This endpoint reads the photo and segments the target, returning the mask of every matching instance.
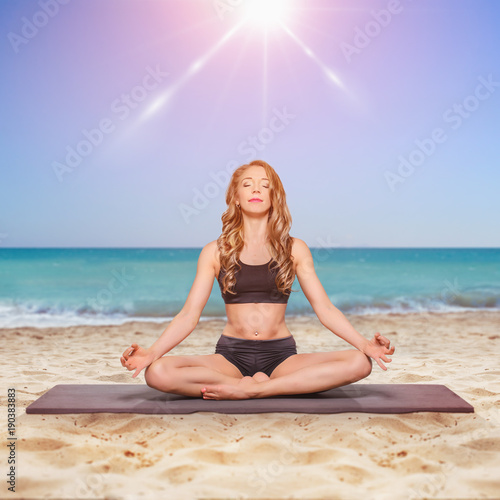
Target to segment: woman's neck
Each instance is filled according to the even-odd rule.
[[[262,246],[266,245],[268,241],[268,226],[267,221],[261,220],[245,220],[243,230],[243,238],[246,246],[250,248]]]

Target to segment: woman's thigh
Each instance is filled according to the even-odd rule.
[[[275,368],[269,378],[277,378],[289,374],[306,367],[326,362],[352,361],[354,362],[360,358],[366,356],[357,349],[349,349],[349,350],[322,352],[294,354],[286,359]]]
[[[152,364],[158,363],[165,370],[187,367],[203,367],[214,370],[226,375],[237,378],[241,378],[243,376],[239,369],[234,364],[229,361],[222,354],[210,354],[206,355],[166,355],[160,358]]]

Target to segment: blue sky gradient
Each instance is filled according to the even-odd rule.
[[[225,189],[233,168],[257,158],[270,162],[282,179],[293,219],[292,234],[312,246],[431,247],[499,247],[500,125],[500,3],[494,0],[290,0],[287,14],[266,29],[255,22],[245,21],[245,2],[218,12],[214,0],[56,0],[18,1],[0,3],[2,78],[0,82],[2,170],[0,188],[0,247],[200,247],[220,235]]]

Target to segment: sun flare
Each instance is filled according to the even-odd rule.
[[[254,25],[267,28],[278,24],[286,19],[288,12],[287,0],[247,0],[245,3],[245,15],[246,21]]]
[[[207,47],[205,52],[192,62],[184,73],[171,83],[150,105],[136,121],[136,126],[159,113],[188,82],[202,71],[216,53],[220,51],[234,35],[241,31],[245,33],[254,31],[253,29],[246,30],[247,27],[255,28],[254,35],[262,40],[263,53],[262,86],[264,124],[268,105],[268,61],[272,45],[281,33],[286,33],[320,69],[327,78],[327,82],[335,84],[341,90],[348,94],[348,90],[335,70],[331,68],[295,33],[294,20],[298,11],[296,0],[223,0],[232,4],[230,9],[227,3],[223,4],[230,10],[223,12],[235,12],[236,23],[218,40],[212,45]]]

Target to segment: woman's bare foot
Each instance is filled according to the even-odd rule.
[[[204,399],[213,399],[217,400],[228,399],[249,399],[256,396],[255,388],[260,382],[256,380],[255,375],[252,377],[246,376],[241,379],[235,384],[206,385],[201,390]],[[263,377],[257,377],[263,381],[269,379],[266,375],[262,373]]]
[[[261,382],[266,381],[270,379],[270,377],[263,372],[256,372],[253,376],[252,378],[257,382]]]

